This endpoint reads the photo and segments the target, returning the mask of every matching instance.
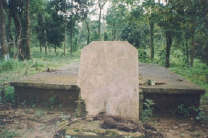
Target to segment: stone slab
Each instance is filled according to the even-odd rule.
[[[205,90],[201,88],[197,85],[187,80],[166,68],[159,65],[153,64],[139,63],[140,70],[139,68],[140,90],[141,88],[143,92],[148,93],[172,94],[204,94]],[[41,88],[46,89],[70,89],[75,86],[78,86],[77,83],[79,66],[80,62],[74,62],[67,66],[67,67],[56,70],[52,72],[43,72],[30,76],[22,78],[20,80],[12,82],[10,83],[14,86],[29,87]],[[145,85],[145,84],[148,80],[152,80],[156,82],[163,83],[160,85]],[[70,79],[65,79],[68,78]]]
[[[171,71],[167,68],[163,67],[159,65],[153,64],[140,63],[139,65],[140,69],[139,72],[140,78],[140,82],[139,82],[141,87],[140,88],[146,93],[151,93],[170,94],[202,94],[206,91],[202,89],[197,85],[185,79],[179,75]],[[153,81],[154,85],[148,85],[145,83],[149,80]]]
[[[107,115],[121,118],[125,120],[131,120],[135,122],[139,120],[139,110],[138,78],[138,52],[136,48],[135,48],[127,42],[117,41],[97,41],[89,44],[89,45],[82,49],[80,61],[79,75],[78,84],[81,90],[81,96],[84,100],[86,105],[86,110],[89,116],[95,116],[103,112]]]

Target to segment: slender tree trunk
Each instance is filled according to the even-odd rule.
[[[26,0],[26,52],[25,50],[26,54],[25,52],[26,59],[31,59],[30,46],[30,0]]]
[[[186,53],[185,51],[186,55],[186,64],[189,65],[190,65],[189,60],[189,49],[188,40],[186,38],[185,43],[185,49]]]
[[[67,36],[67,23],[66,16],[64,18],[64,57],[66,54],[66,50]],[[67,6],[66,8],[67,4],[66,6],[66,0],[65,1],[65,7],[64,11],[66,15],[66,12]]]
[[[43,31],[44,40],[43,43],[45,50],[45,55],[47,55],[47,32],[45,28]]]
[[[112,38],[113,42],[116,38],[116,37],[115,24],[113,23],[112,34],[113,40]]]
[[[112,42],[114,40],[114,36],[113,38],[114,34],[114,29],[112,28],[111,32],[112,30],[111,34],[112,32]]]
[[[190,65],[192,68],[194,64],[195,50],[195,45],[194,38],[194,34],[193,32],[191,39],[191,47],[190,60]]]
[[[115,28],[114,33],[114,40],[117,40],[117,30]]]
[[[47,42],[46,40],[45,47],[45,55],[47,55]]]
[[[56,53],[56,46],[55,44],[54,49],[55,55]]]
[[[42,44],[41,43],[39,44],[40,48],[40,53],[42,53]]]
[[[66,27],[65,25],[65,29],[64,40],[64,57],[66,54]]]
[[[70,54],[72,57],[73,47],[73,27],[71,27],[70,34],[70,44],[71,42],[70,47],[71,47],[70,50]]]
[[[0,42],[1,46],[0,44],[2,50],[2,54],[3,54],[5,60],[8,60],[9,58],[8,49],[6,36],[6,32],[5,19],[6,19],[5,16],[5,12],[3,4],[3,0],[0,0]]]
[[[172,36],[170,32],[166,32],[166,56],[165,63],[165,67],[170,67],[170,54],[172,42]]]
[[[15,41],[17,49],[17,52],[14,58],[19,57],[20,57],[21,51],[20,44],[21,46],[21,39],[20,41],[22,34],[22,26],[20,20],[20,19],[17,13],[13,13],[13,15],[16,31],[16,36]]]
[[[14,39],[11,32],[11,28],[12,18],[11,14],[9,12],[8,19],[8,43],[9,41],[8,47],[9,51],[9,55],[13,57],[14,55],[14,50],[15,46]]]
[[[101,40],[101,20],[102,12],[102,8],[99,6],[100,7],[99,12],[99,19],[98,28],[98,32],[99,40]]]
[[[155,60],[154,59],[154,38],[153,33],[154,29],[154,25],[151,21],[149,24],[150,28],[150,42],[151,56],[151,61]]]
[[[87,39],[87,44],[91,43],[90,42],[90,31],[89,24],[85,19],[85,22],[87,29],[88,34]]]

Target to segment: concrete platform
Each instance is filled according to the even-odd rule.
[[[150,64],[145,64],[141,63],[139,66],[139,81],[138,83],[140,87],[140,104],[142,109],[142,104],[145,99],[152,99],[155,104],[155,109],[160,112],[176,112],[178,105],[183,104],[187,106],[193,106],[198,107],[200,103],[200,96],[206,92],[198,86],[184,79],[180,76],[172,72],[165,68],[158,65]],[[29,103],[34,102],[41,104],[41,103],[48,104],[46,103],[61,104],[66,107],[71,106],[75,106],[79,96],[79,88],[77,85],[77,78],[78,74],[79,62],[75,62],[71,64],[61,68],[61,69],[42,72],[38,74],[23,78],[20,80],[15,82],[11,82],[11,85],[14,86],[17,99],[17,103],[25,101]]]
[[[186,107],[199,107],[200,103],[200,96],[206,92],[198,86],[185,79],[179,75],[176,74],[172,72],[168,69],[154,64],[140,64],[139,68],[140,76],[142,77],[140,83],[140,88],[142,89],[143,95],[142,93],[143,99],[143,100],[148,99],[149,99],[153,100],[155,104],[154,108],[157,113],[176,113],[179,105],[183,104]],[[152,85],[148,84],[152,83]]]

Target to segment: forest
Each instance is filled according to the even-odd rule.
[[[208,91],[208,5],[208,0],[0,0],[0,103],[9,103],[14,104],[15,97],[14,94],[14,88],[8,84],[11,81],[17,80],[22,77],[44,71],[47,69],[54,69],[79,59],[81,49],[93,41],[127,41],[138,49],[139,57],[139,62],[146,63],[152,63],[161,65],[180,75]],[[208,105],[208,92],[202,98],[201,103]],[[207,121],[208,118],[203,116]]]
[[[198,59],[207,65],[207,32],[206,28],[208,24],[207,13],[208,8],[206,6],[207,2],[204,0],[194,1],[190,0],[176,1],[172,0],[166,1],[162,1],[146,0],[141,2],[137,0],[96,1],[84,0],[79,1],[55,0],[10,0],[8,1],[4,0],[0,2],[1,10],[1,54],[2,60],[14,59],[25,60],[31,59],[32,57],[33,48],[38,47],[40,48],[40,54],[44,49],[46,55],[49,49],[54,48],[54,52],[58,49],[63,49],[63,55],[70,54],[93,41],[101,40],[105,41],[114,40],[124,40],[128,41],[141,51],[139,52],[142,60],[154,62],[159,61],[163,63],[167,67],[171,66],[171,57],[176,58],[185,65],[193,67],[195,59]]]

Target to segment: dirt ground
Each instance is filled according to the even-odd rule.
[[[20,138],[52,138],[57,132],[60,128],[61,124],[66,121],[75,119],[73,113],[70,111],[65,110],[64,112],[57,109],[46,109],[27,107],[20,107],[15,109],[13,108],[8,108],[0,111],[0,137],[4,138],[1,134],[6,131],[15,132],[15,137]],[[170,117],[163,117],[155,117],[151,119],[148,123],[154,127],[168,138],[208,138],[208,125],[200,124],[193,120],[189,119],[181,119]]]

